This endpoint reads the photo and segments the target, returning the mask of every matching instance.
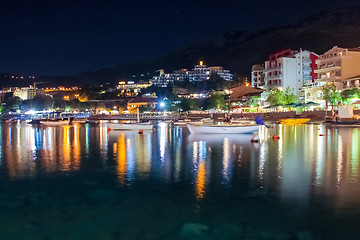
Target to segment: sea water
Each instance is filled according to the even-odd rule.
[[[140,134],[136,131],[109,131],[105,122],[98,125],[79,124],[50,127],[18,123],[2,123],[0,137],[0,239],[37,239],[41,240],[64,239],[105,239],[294,239],[360,239],[360,128],[326,126],[322,124],[290,126],[275,125],[269,129],[262,127],[259,132],[260,142],[251,144],[252,135],[215,135],[211,134],[190,135],[185,127],[175,127],[169,124],[158,123],[153,130]],[[273,140],[272,135],[280,135],[279,140]]]

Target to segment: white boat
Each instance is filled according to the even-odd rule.
[[[40,124],[46,125],[48,126],[52,126],[67,125],[71,124],[71,121],[69,120],[40,120]]]
[[[174,125],[179,125],[177,126],[184,125],[185,125],[189,123],[196,124],[211,124],[213,123],[213,119],[207,118],[202,119],[197,121],[192,121],[188,119],[183,120],[179,120],[175,122],[174,121]]]
[[[145,123],[107,123],[107,126],[112,130],[151,130],[153,129],[153,125],[149,122]]]
[[[203,141],[205,142],[209,145],[214,145],[228,141],[231,143],[238,144],[247,144],[245,145],[251,144],[251,140],[253,136],[252,134],[245,134],[241,137],[235,134],[191,134],[189,135],[188,136],[188,140],[191,142],[198,142]]]
[[[191,134],[250,134],[259,131],[259,125],[245,125],[231,124],[215,125],[195,124],[187,124],[187,127]]]

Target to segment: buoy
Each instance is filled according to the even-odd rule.
[[[139,130],[138,134],[143,134],[144,131],[143,130]]]
[[[277,135],[274,135],[272,136],[273,140],[277,140],[281,138]]]
[[[111,129],[110,127],[107,127],[107,130],[108,132],[112,130]]]

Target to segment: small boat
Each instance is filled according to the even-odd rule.
[[[40,124],[50,126],[68,125],[72,124],[72,122],[74,118],[62,118],[58,119],[40,119]]]
[[[285,125],[295,125],[304,124],[310,120],[311,119],[305,118],[289,118],[287,119],[281,119],[280,122],[279,120],[280,124]]]
[[[73,123],[84,124],[85,124],[87,120],[85,119],[75,119],[74,118]]]
[[[211,124],[215,121],[213,119],[209,118],[204,118],[202,119],[197,121],[193,121],[189,119],[175,121],[174,124],[175,125],[179,125],[177,126],[184,125],[185,125],[189,123],[196,124]]]
[[[360,116],[354,114],[354,110],[353,112],[354,106],[352,105],[338,105],[338,112],[336,115],[334,111],[333,114],[333,116],[326,116],[325,119],[325,123],[327,123],[339,125],[360,125]]]
[[[141,123],[137,123],[137,122],[135,123],[107,123],[107,126],[112,130],[152,130],[154,126],[149,122]]]
[[[86,121],[85,119],[85,124],[100,124],[100,120],[87,119]]]
[[[56,120],[51,119],[47,119],[45,120],[40,120],[40,124],[49,126],[53,126],[66,125],[72,124],[72,121],[70,120],[62,120],[54,119]]]
[[[343,125],[360,125],[360,119],[352,118],[337,118],[335,119],[327,117],[326,116],[324,124],[325,123],[326,124]]]
[[[190,123],[186,125],[191,134],[251,134],[255,132],[259,131],[259,125],[248,125],[230,124],[214,125],[196,124],[192,124]]]
[[[172,120],[164,120],[160,122],[164,123],[172,123],[174,121]]]
[[[225,141],[229,141],[230,143],[243,144],[250,145],[251,143],[252,135],[250,134],[243,134],[242,137],[237,136],[239,135],[233,134],[191,134],[189,135],[188,136],[188,140],[191,142],[198,142],[203,141],[207,143],[207,145],[216,145]]]
[[[12,118],[14,119],[9,119],[4,122],[15,123],[16,123],[20,120],[16,119]]]
[[[40,124],[40,119],[31,119],[33,120],[29,120],[25,121],[29,124],[31,124],[35,125]]]
[[[192,121],[189,119],[185,119],[183,120],[178,120],[173,123],[173,124],[177,126],[184,125],[184,126]]]

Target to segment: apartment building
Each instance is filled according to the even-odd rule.
[[[201,60],[197,66],[196,64],[192,70],[184,69],[177,70],[170,73],[165,73],[163,69],[159,70],[159,75],[153,77],[152,82],[155,86],[162,87],[166,87],[170,84],[172,84],[177,81],[183,81],[187,79],[191,82],[200,82],[204,81],[209,80],[212,74],[216,74],[222,78],[227,81],[233,81],[233,74],[231,74],[229,70],[225,70],[220,66],[209,67],[205,66]]]
[[[333,84],[340,90],[357,87],[360,87],[360,48],[342,48],[335,46],[323,54],[322,54],[316,62],[318,67],[319,68],[314,72],[318,74],[317,82],[324,84]]]
[[[317,66],[315,62],[318,57],[318,55],[310,51],[304,50],[296,51],[289,49],[284,49],[270,55],[269,60],[265,62],[264,75],[264,84],[265,82],[264,88],[267,90],[278,88],[281,90],[285,90],[288,88],[292,89],[294,94],[298,97],[300,97],[304,94],[303,91],[304,87],[312,86],[315,82],[317,76],[316,72]]]
[[[259,88],[263,89],[265,85],[264,76],[264,66],[259,64],[256,64],[252,66],[251,77],[251,84],[253,88]]]
[[[13,94],[14,97],[18,97],[23,100],[29,100],[35,98],[35,96],[44,94],[44,90],[43,89],[39,89],[31,87],[24,87],[20,88],[16,88]]]

